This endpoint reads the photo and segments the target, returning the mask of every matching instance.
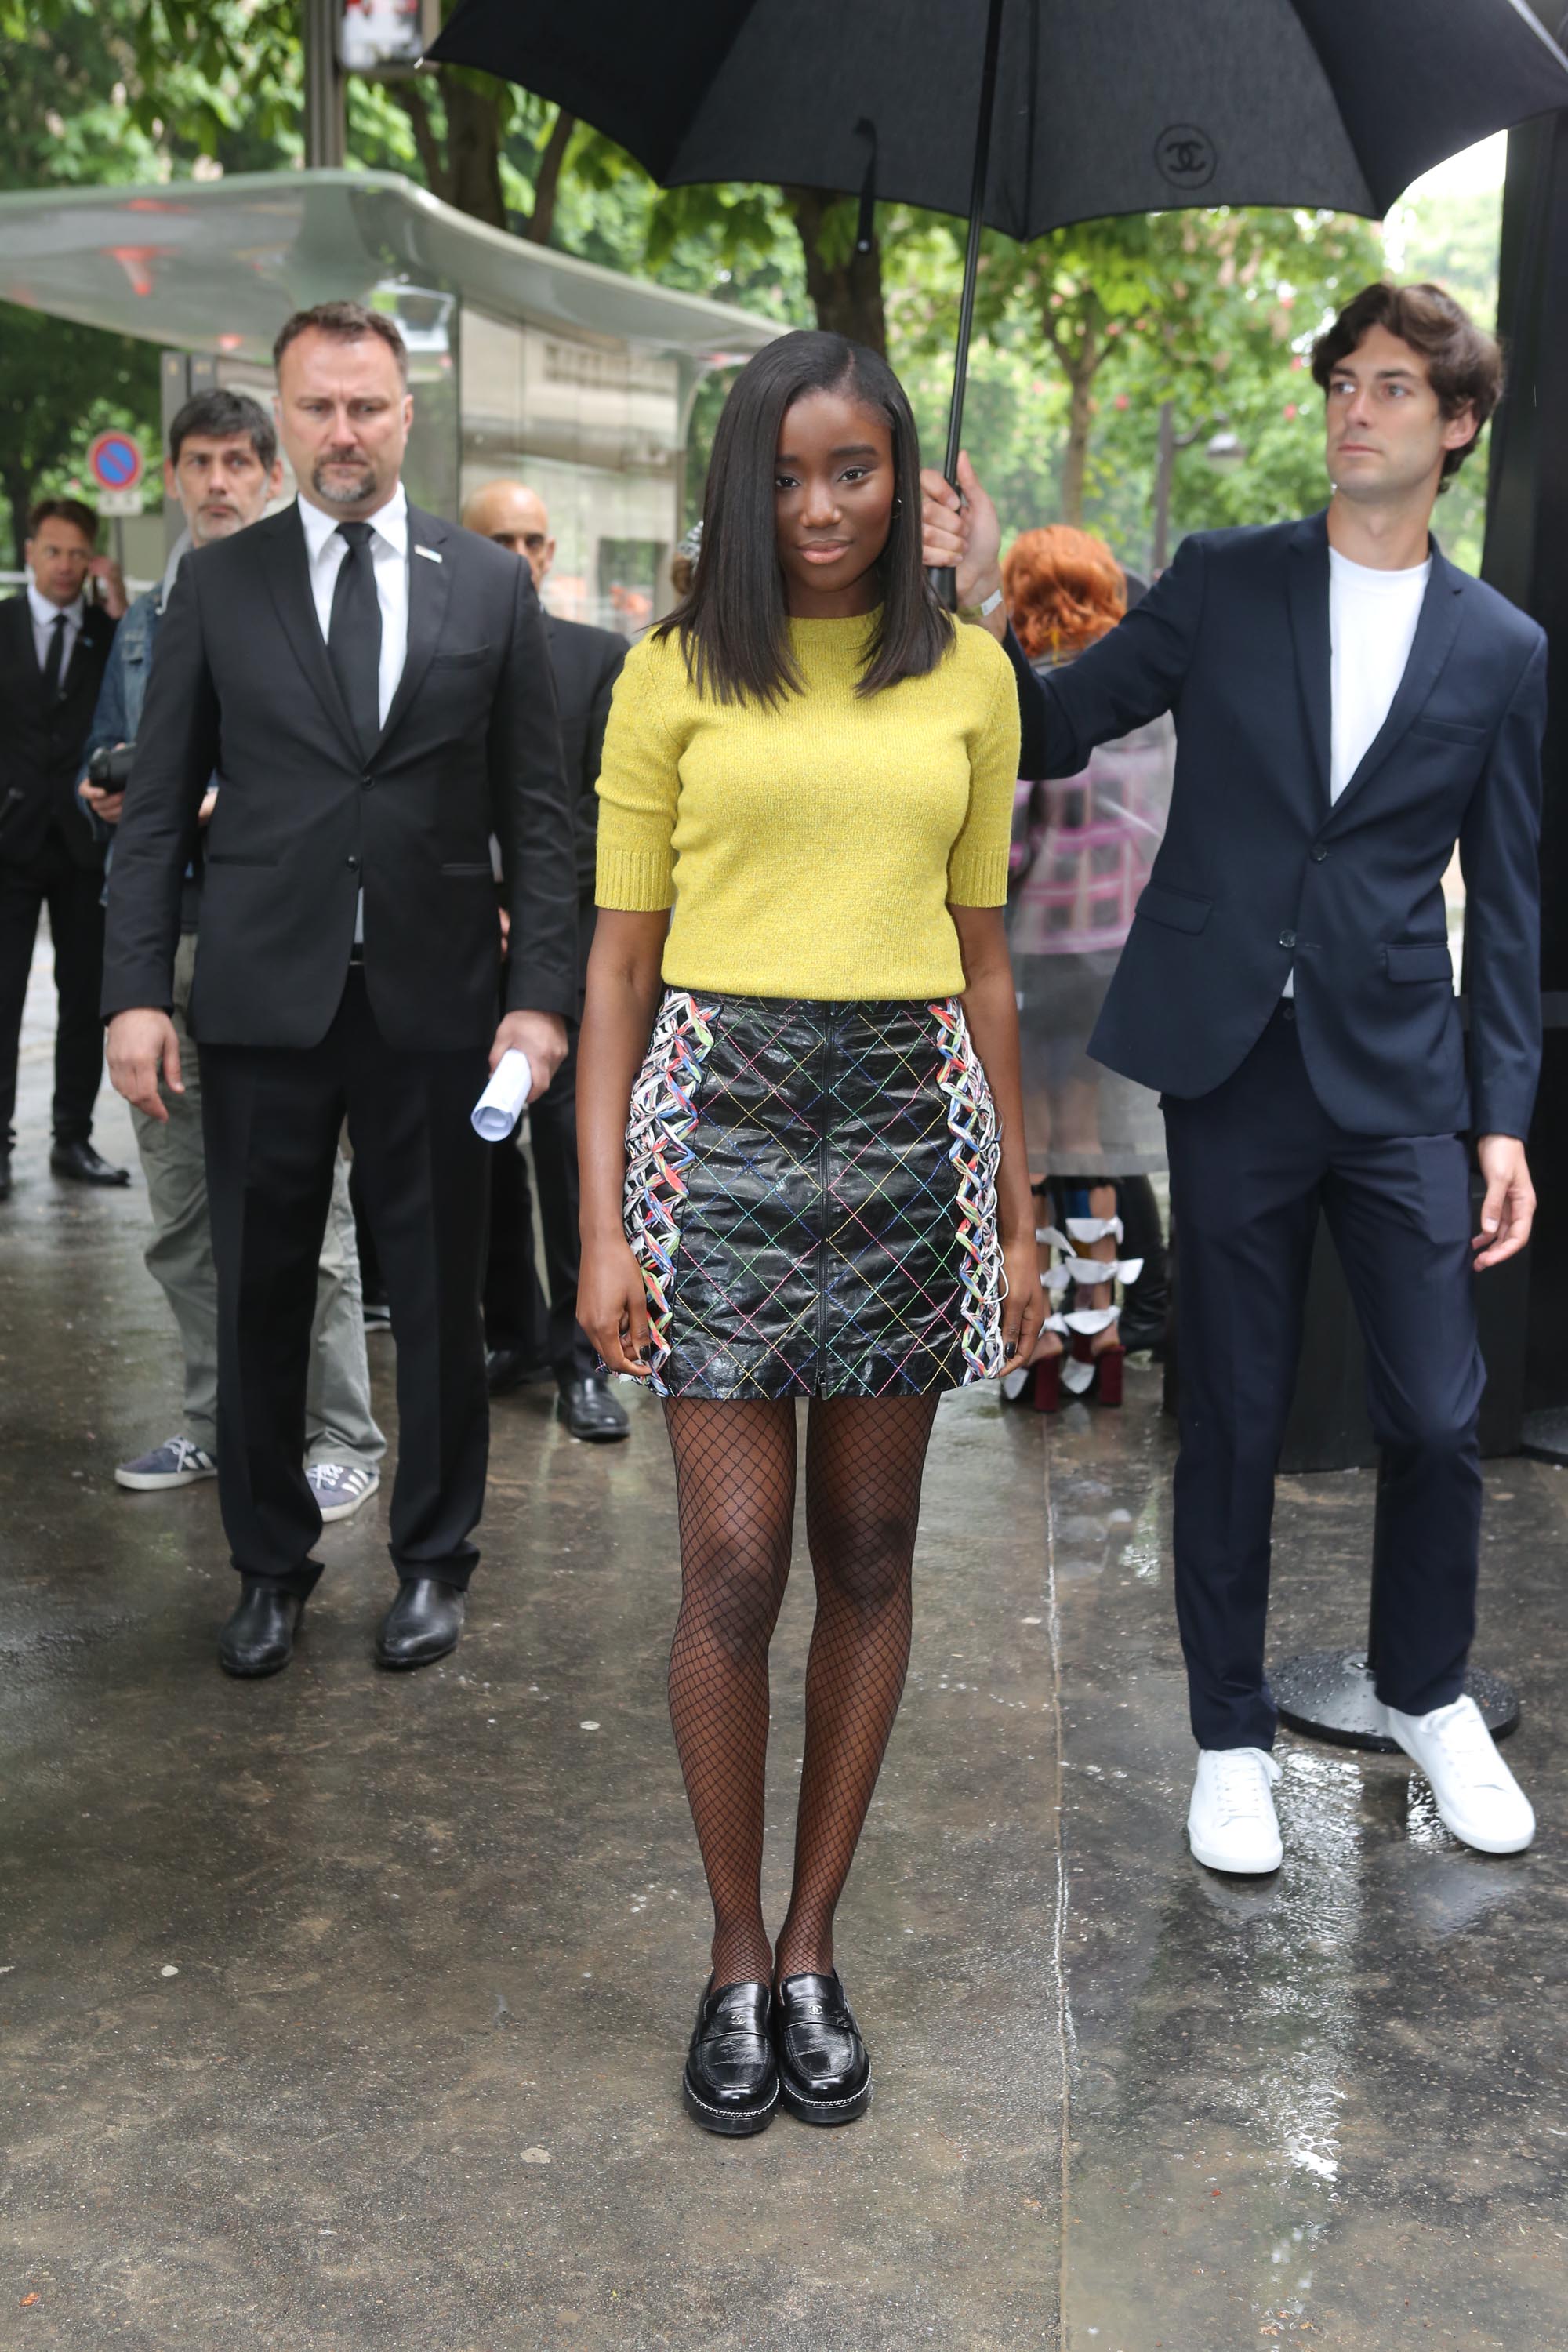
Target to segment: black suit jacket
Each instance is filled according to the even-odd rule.
[[[503,550],[409,507],[408,647],[401,681],[374,751],[363,753],[336,685],[312,603],[303,529],[293,508],[185,557],[163,619],[110,875],[103,1012],[169,1004],[183,875],[196,843],[196,809],[215,769],[222,787],[205,841],[201,940],[191,1018],[199,1043],[309,1047],[324,1035],[342,997],[363,885],[366,988],[384,1036],[403,1050],[456,1050],[489,1042],[494,1031],[500,954],[489,839],[500,841],[511,925],[506,1005],[573,1015],[577,1003],[574,851],[543,623],[527,567]]]
[[[105,852],[76,797],[83,747],[89,730],[116,624],[100,607],[88,604],[64,679],[62,692],[52,707],[47,705],[26,591],[0,603],[0,860],[24,866],[37,857],[52,825],[63,839],[74,863],[88,871],[101,870]]]
[[[1177,761],[1169,824],[1089,1049],[1098,1060],[1148,1086],[1184,1098],[1210,1093],[1237,1068],[1265,1027],[1293,968],[1301,1049],[1319,1100],[1343,1129],[1378,1136],[1461,1131],[1527,1134],[1540,1065],[1538,828],[1546,690],[1546,639],[1534,623],[1436,550],[1410,657],[1384,725],[1337,803],[1330,803],[1331,700],[1330,588],[1326,518],[1192,536],[1144,602],[1073,665],[1038,679],[1009,634],[1024,723],[1023,773],[1062,777],[1081,771],[1092,747],[1171,709],[1177,721]],[[1448,948],[1442,880],[1458,839],[1466,882],[1470,1041],[1468,1084]]]
[[[614,632],[547,615],[545,624],[558,703],[567,789],[574,803],[580,928],[580,954],[584,971],[592,934],[595,906],[598,804],[596,788],[613,689],[626,658],[627,641]]]

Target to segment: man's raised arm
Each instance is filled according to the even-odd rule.
[[[1173,707],[1191,662],[1203,604],[1203,541],[1189,538],[1156,586],[1108,636],[1046,679],[1037,675],[1009,625],[1001,595],[1000,527],[994,506],[963,455],[958,467],[962,499],[934,468],[921,472],[924,562],[955,569],[960,614],[980,618],[1003,645],[1016,670],[1022,734],[1020,773],[1031,777],[1073,775],[1082,771],[1093,748],[1148,723]]]

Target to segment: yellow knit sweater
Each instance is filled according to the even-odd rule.
[[[668,984],[723,993],[841,1001],[912,999],[959,992],[965,980],[949,907],[1004,904],[1020,737],[1016,687],[1008,658],[987,632],[964,625],[935,671],[866,698],[858,695],[868,620],[791,621],[791,645],[804,689],[768,709],[701,698],[690,682],[678,638],[647,636],[631,648],[615,689],[598,784],[597,901],[602,908],[650,912],[674,907],[662,967]]]

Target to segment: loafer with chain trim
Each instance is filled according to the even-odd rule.
[[[769,1984],[747,1980],[714,1990],[710,1979],[700,2003],[681,2085],[686,2112],[705,2129],[722,2136],[743,2137],[762,2132],[772,2122],[779,2096],[779,2078],[771,2030],[773,1996]]]
[[[856,2120],[870,2105],[872,2087],[869,2058],[836,1970],[830,1974],[805,1973],[785,1978],[776,1990],[775,2007],[780,2092],[785,2105],[800,2119],[816,2126],[836,2126]]]

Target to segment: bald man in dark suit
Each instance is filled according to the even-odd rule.
[[[538,1183],[549,1303],[534,1264],[531,1204],[527,1162],[515,1148],[493,1154],[490,1248],[485,1305],[491,1392],[501,1393],[548,1369],[558,1382],[558,1415],[574,1436],[588,1442],[615,1442],[629,1433],[626,1413],[598,1368],[597,1353],[575,1320],[579,1208],[575,1118],[575,1041],[548,1095],[530,1109],[530,1138]],[[597,802],[595,788],[612,692],[626,655],[626,640],[614,633],[545,614],[545,629],[560,716],[565,779],[574,806],[581,969],[584,984],[594,928]],[[493,481],[473,495],[462,515],[465,526],[512,551],[528,563],[540,589],[556,550],[543,501],[521,482]]]

